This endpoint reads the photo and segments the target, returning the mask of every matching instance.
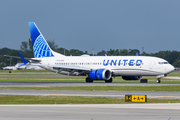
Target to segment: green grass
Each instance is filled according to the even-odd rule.
[[[145,91],[143,92],[148,91],[153,92],[151,91],[158,92],[180,92],[180,85],[174,86],[175,85],[171,86],[78,86],[62,87],[42,87],[38,86],[38,85],[37,83],[37,87],[0,87],[0,90],[68,90],[85,91],[94,91],[92,90],[97,91]]]
[[[180,77],[180,74],[169,74],[166,76],[171,77]]]
[[[29,96],[5,95],[1,95],[0,98],[0,104],[55,104],[55,100],[57,104],[127,104],[123,98],[114,98],[108,97],[110,98],[104,97],[76,97],[56,96]],[[169,99],[147,99],[147,103],[169,103]],[[179,103],[180,101],[180,100],[176,99],[171,99],[170,102],[173,103]]]
[[[180,71],[174,71],[169,74],[180,74]]]

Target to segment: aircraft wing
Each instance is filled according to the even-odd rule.
[[[68,72],[68,75],[73,75],[73,73],[76,73],[76,75],[85,75],[89,73],[91,73],[89,72],[93,69],[83,67],[73,66],[68,66],[62,65],[64,66],[58,65],[47,65],[39,64],[41,65],[37,65],[45,69],[53,68],[52,69],[52,70],[56,70],[56,73],[60,73],[62,71]]]

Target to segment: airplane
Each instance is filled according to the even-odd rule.
[[[30,62],[34,62],[39,63],[38,66],[47,70],[54,72],[58,74],[62,74],[74,76],[87,76],[85,81],[88,83],[91,83],[96,80],[103,80],[107,83],[111,83],[113,81],[112,77],[121,76],[125,80],[140,80],[145,76],[157,76],[157,78],[156,82],[159,83],[161,82],[160,79],[166,76],[174,70],[175,68],[165,60],[161,58],[156,57],[144,56],[91,56],[87,55],[77,56],[66,56],[56,52],[52,50],[45,39],[37,26],[34,22],[29,22],[29,26],[32,43],[34,55],[34,58],[24,58],[18,53],[23,61],[25,65],[29,63],[25,60],[27,59]]]

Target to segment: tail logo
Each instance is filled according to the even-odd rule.
[[[54,57],[54,56],[51,51],[49,47],[45,41],[42,35],[40,35],[35,41],[34,46],[33,44],[34,55],[36,58],[43,57]]]

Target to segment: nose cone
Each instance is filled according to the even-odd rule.
[[[168,69],[169,73],[175,70],[174,66],[170,65],[169,64]]]

